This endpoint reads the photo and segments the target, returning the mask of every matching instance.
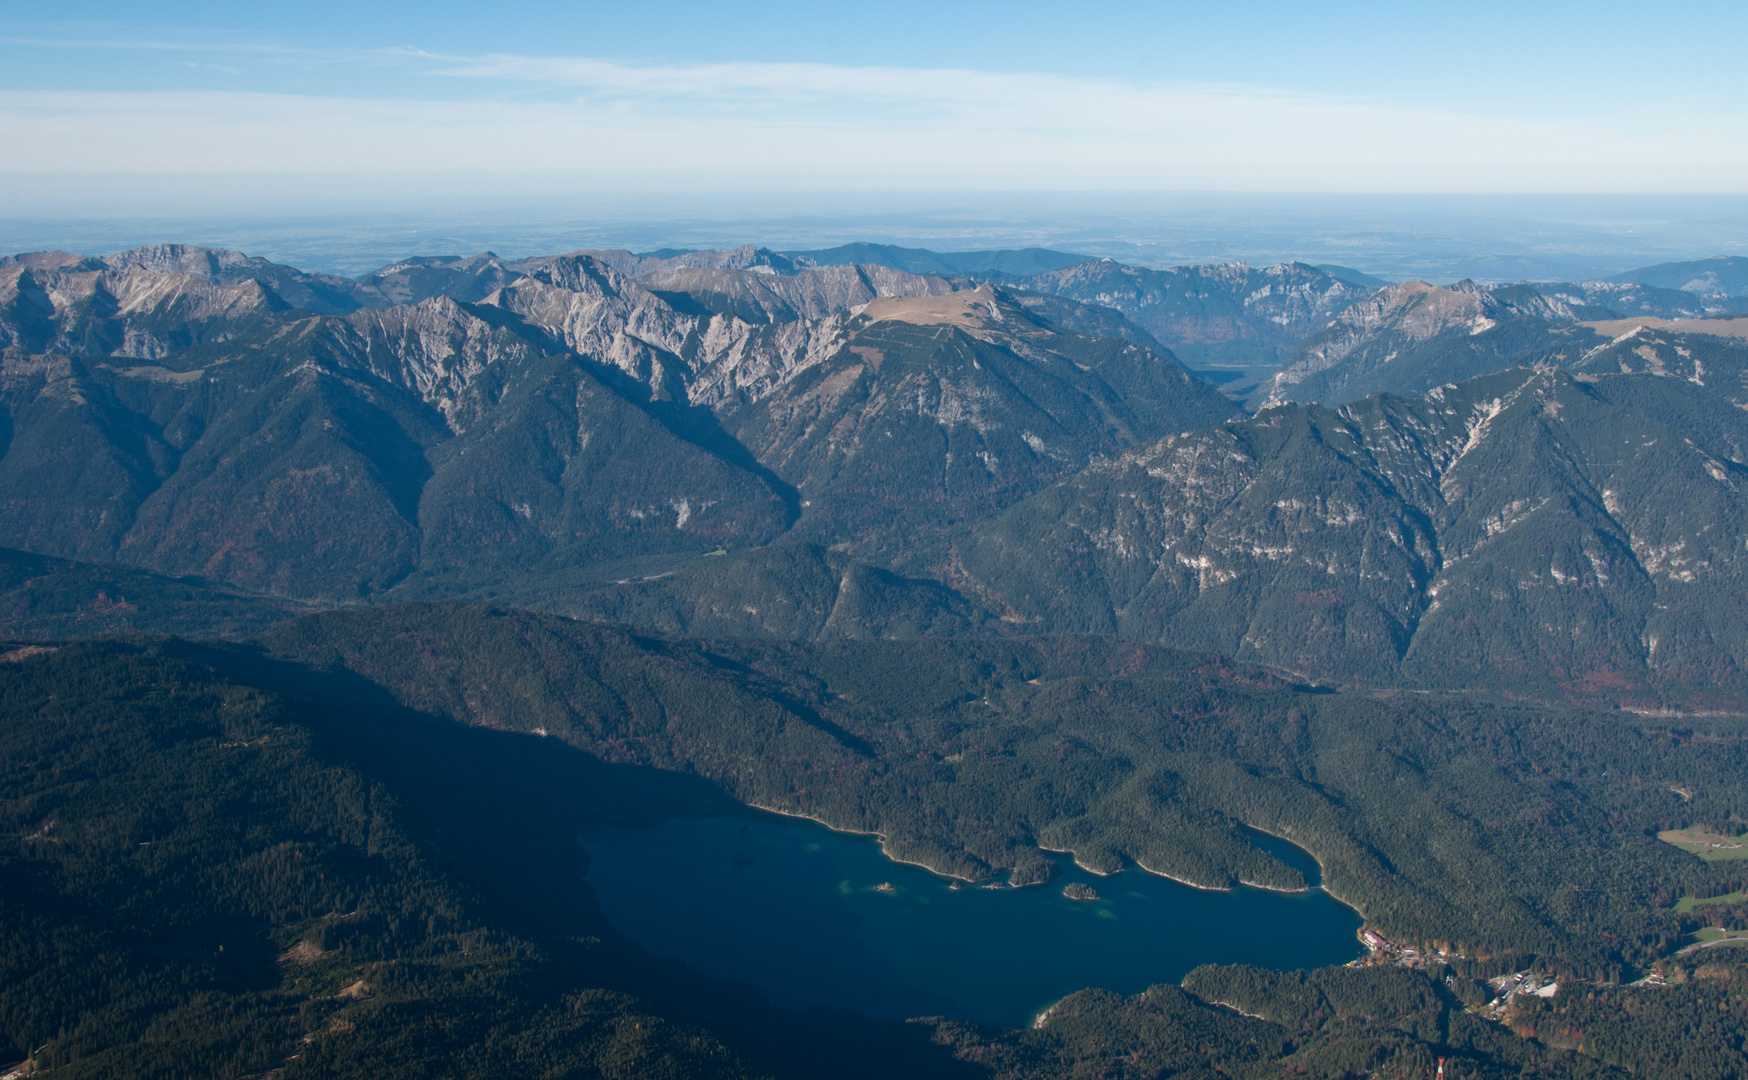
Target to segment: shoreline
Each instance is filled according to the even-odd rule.
[[[1113,877],[1122,872],[1122,868],[1108,872],[1097,869],[1080,862],[1074,849],[1057,849],[1038,844],[1036,849],[1050,854],[1070,856],[1070,861],[1078,868],[1084,872],[1102,878],[1108,878]]]
[[[987,888],[988,882],[999,878],[975,879],[938,869],[924,862],[900,858],[893,855],[887,849],[888,836],[877,830],[858,830],[839,826],[807,813],[785,810],[748,801],[740,803],[747,808],[787,818],[808,821],[840,835],[876,838],[883,858],[897,865],[917,867],[937,877]],[[1362,918],[1362,930],[1366,919],[1365,914],[1321,883],[1325,876],[1323,865],[1316,855],[1289,838],[1255,826],[1244,826],[1304,850],[1318,865],[1320,883],[1297,888],[1285,888],[1239,879],[1237,885],[1285,895],[1296,895],[1321,891]],[[1235,891],[1232,886],[1209,886],[1150,867],[1137,859],[1132,865],[1145,872],[1203,892],[1228,893]],[[1101,879],[1108,879],[1124,873],[1125,867],[1106,872],[1081,863],[1074,849],[1049,847],[1038,843],[1037,850],[1054,855],[1067,855],[1074,866],[1086,873]],[[1054,878],[1022,885],[1012,885],[1010,869],[1009,881],[1001,883],[1004,888],[1021,889],[1044,885]]]
[[[1352,911],[1362,919],[1362,930],[1369,921],[1369,917],[1355,905],[1334,892],[1327,884],[1328,875],[1322,860],[1313,852],[1294,839],[1248,823],[1242,823],[1246,827],[1292,845],[1305,852],[1318,865],[1319,883],[1315,886],[1307,886],[1307,891],[1314,889],[1322,892]],[[1263,888],[1268,886],[1257,886]]]
[[[1296,888],[1279,887],[1251,881],[1240,878],[1238,883],[1242,886],[1284,894],[1295,895],[1321,890],[1321,886],[1308,885]]]
[[[1136,859],[1135,865],[1142,870],[1195,889],[1208,892],[1229,893],[1233,891],[1232,887],[1222,886],[1209,886],[1181,878],[1169,873],[1151,868]]]
[[[1321,887],[1322,880],[1327,876],[1324,865],[1319,857],[1308,848],[1291,837],[1282,835],[1261,827],[1245,822],[1239,822],[1245,827],[1291,845],[1306,853],[1318,867],[1319,886],[1308,886],[1308,888]]]
[[[1107,872],[1088,866],[1080,861],[1074,849],[1057,849],[1037,844],[1038,850],[1059,855],[1069,855],[1074,865],[1086,873],[1104,879],[1113,878],[1123,873],[1126,867]],[[1226,887],[1208,886],[1148,867],[1138,860],[1134,860],[1133,865],[1143,871],[1201,891],[1228,892],[1233,891]]]
[[[742,804],[756,810],[789,818],[810,821],[834,832],[850,836],[876,838],[883,858],[897,865],[917,867],[939,877],[974,885],[978,884],[978,880],[937,869],[922,862],[902,859],[890,854],[886,848],[887,836],[877,831],[865,831],[839,827],[809,814],[786,811],[753,803],[747,802]]]

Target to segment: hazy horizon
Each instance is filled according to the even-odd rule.
[[[100,254],[149,243],[178,242],[233,248],[311,270],[355,275],[415,255],[465,255],[488,249],[511,258],[583,248],[690,249],[753,243],[778,250],[809,250],[858,241],[949,251],[1038,246],[1153,266],[1230,261],[1332,263],[1395,279],[1561,280],[1603,276],[1652,264],[1748,252],[1748,196],[1324,196],[1209,193],[1177,194],[947,194],[870,197],[859,211],[854,197],[580,199],[570,204],[483,205],[476,209],[328,212],[299,207],[278,216],[231,214],[37,216],[0,218],[0,251],[60,249]]]
[[[343,5],[322,0],[287,11],[178,0],[141,7],[97,0],[71,18],[49,11],[11,19],[0,39],[0,248],[108,250],[165,240],[232,247],[315,270],[354,274],[411,255],[756,244],[802,250],[860,240],[948,250],[1039,245],[1155,266],[1234,260],[1331,262],[1387,277],[1574,278],[1748,250],[1748,77],[1734,59],[1748,11],[1722,2],[1687,5],[1678,17],[1651,19],[1627,4],[1468,5],[1460,14],[1372,3],[1330,12],[1271,0],[1239,11],[1203,5],[1112,3],[1088,13],[1040,3],[939,6],[900,0],[876,16],[788,0],[759,5],[534,3],[503,12],[452,2]]]

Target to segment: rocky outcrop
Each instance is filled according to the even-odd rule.
[[[1579,315],[1562,299],[1542,295],[1526,285],[1489,289],[1466,279],[1444,288],[1418,281],[1387,287],[1348,308],[1299,346],[1289,363],[1257,390],[1254,403],[1265,408],[1293,400],[1347,401],[1381,389],[1404,393],[1419,393],[1435,385],[1542,358],[1511,353],[1516,344],[1509,327],[1530,323],[1532,340],[1548,323],[1573,324]],[[1468,355],[1439,365],[1416,352],[1434,341]],[[1407,357],[1401,378],[1378,377],[1377,371]],[[1503,326],[1508,329],[1483,340],[1483,336]],[[1414,385],[1416,376],[1426,385]]]
[[[1698,294],[1677,289],[1661,288],[1630,282],[1589,281],[1580,283],[1559,283],[1536,285],[1537,291],[1566,305],[1586,318],[1601,319],[1639,315],[1672,319],[1689,319],[1730,312],[1743,306],[1738,298]]]
[[[139,270],[155,274],[172,274],[203,278],[224,286],[254,281],[268,287],[290,306],[322,314],[342,314],[373,303],[383,303],[382,297],[356,282],[332,275],[304,272],[269,260],[228,250],[177,244],[163,244],[131,249],[105,257],[102,262],[109,270]]]
[[[27,352],[157,360],[180,348],[236,336],[289,309],[283,298],[252,278],[224,284],[204,275],[156,272],[133,266],[92,270],[76,263],[74,269],[0,268],[0,344]]]

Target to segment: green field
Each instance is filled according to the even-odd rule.
[[[1748,858],[1748,834],[1731,837],[1697,828],[1659,832],[1658,838],[1709,861],[1715,861]]]
[[[1734,892],[1721,896],[1706,898],[1685,897],[1676,903],[1675,910],[1678,914],[1689,914],[1701,906],[1728,904],[1737,904],[1748,902],[1748,892]]]
[[[1692,935],[1694,943],[1680,950],[1680,954],[1687,954],[1709,946],[1714,947],[1721,946],[1734,947],[1748,945],[1748,931],[1738,930],[1727,930],[1715,927],[1705,927]]]

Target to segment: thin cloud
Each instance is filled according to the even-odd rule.
[[[640,64],[605,59],[492,55],[467,57],[391,48],[352,55],[355,63],[403,65],[429,78],[479,83],[481,94],[459,102],[212,92],[0,92],[0,135],[10,150],[0,172],[289,173],[565,174],[638,185],[659,182],[702,189],[790,188],[1369,191],[1741,191],[1748,187],[1748,146],[1739,121],[1601,122],[1420,107],[1264,87],[1157,84],[1063,75],[794,63]],[[533,101],[521,90],[505,99],[503,85],[541,89]]]

